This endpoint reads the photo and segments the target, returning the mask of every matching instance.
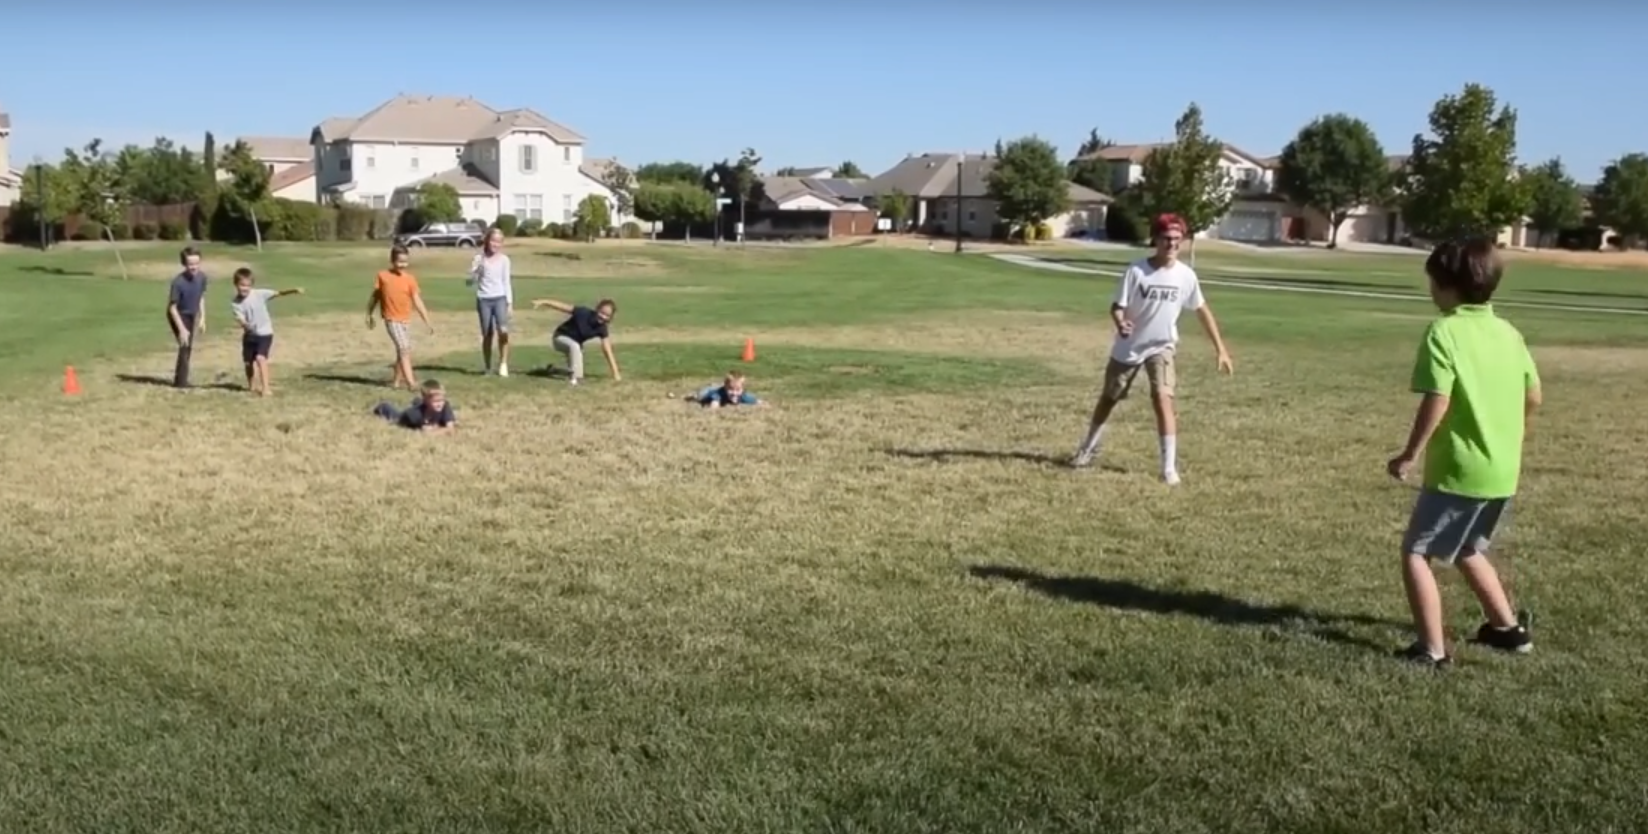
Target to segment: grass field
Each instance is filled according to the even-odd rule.
[[[196,392],[144,383],[170,374],[172,345],[161,318],[172,250],[128,247],[129,282],[106,251],[0,254],[0,450],[0,832],[63,832],[1463,832],[1640,831],[1648,821],[1648,692],[1642,555],[1648,500],[1637,414],[1648,386],[1648,323],[1638,316],[1507,308],[1534,346],[1548,390],[1528,448],[1524,495],[1504,551],[1512,593],[1535,612],[1536,653],[1509,659],[1460,646],[1458,666],[1439,676],[1388,659],[1409,639],[1395,547],[1414,493],[1383,476],[1412,416],[1407,369],[1431,309],[1424,302],[1208,287],[1238,364],[1234,377],[1217,378],[1205,339],[1187,318],[1181,364],[1181,488],[1159,485],[1148,407],[1130,401],[1107,437],[1105,467],[1076,473],[1052,464],[1079,440],[1107,346],[1108,278],[1032,270],[986,257],[871,247],[824,250],[608,245],[515,250],[519,298],[618,299],[619,384],[599,364],[581,388],[521,373],[548,361],[549,314],[518,311],[514,377],[479,377],[474,318],[456,253],[423,252],[416,262],[439,332],[417,336],[419,373],[445,381],[464,427],[455,437],[396,432],[366,413],[386,392],[388,339],[360,323],[380,249],[343,246],[207,251],[209,331],[196,351]],[[275,397],[242,393],[226,276],[241,263],[308,295],[276,301]],[[1412,257],[1208,255],[1208,274],[1422,290]],[[1515,264],[1504,298],[1648,309],[1648,274]],[[706,413],[667,398],[710,382],[736,362],[745,337],[757,341],[750,388],[776,405],[750,413]],[[1460,581],[1443,576],[1451,634],[1462,636],[1479,622]],[[73,364],[86,393],[60,396],[61,371]]]

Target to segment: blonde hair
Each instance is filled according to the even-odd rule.
[[[731,370],[727,372],[725,379],[726,382],[745,382],[746,376],[743,372],[736,370]]]
[[[433,379],[423,381],[421,388],[422,392],[426,395],[434,393],[440,393],[444,395],[445,391],[441,383]]]

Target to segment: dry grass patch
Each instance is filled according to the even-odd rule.
[[[1600,376],[1639,375],[1648,370],[1648,349],[1633,347],[1609,347],[1535,344],[1530,349],[1549,385],[1564,377],[1596,375]]]
[[[1573,268],[1615,270],[1621,269],[1648,270],[1648,251],[1575,251],[1558,249],[1528,250],[1507,249],[1501,251],[1507,259],[1530,261],[1560,265]]]

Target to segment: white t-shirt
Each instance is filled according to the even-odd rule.
[[[1174,348],[1178,340],[1177,323],[1182,311],[1200,309],[1204,303],[1195,269],[1181,262],[1160,268],[1153,267],[1147,258],[1130,265],[1124,272],[1112,303],[1124,309],[1123,318],[1132,323],[1132,334],[1124,337],[1118,334],[1111,353],[1113,359],[1124,364],[1136,365],[1155,355]]]
[[[512,306],[513,302],[512,277],[512,264],[508,254],[498,253],[490,258],[483,252],[476,254],[471,264],[469,282],[475,287],[477,298],[488,299],[505,298]]]

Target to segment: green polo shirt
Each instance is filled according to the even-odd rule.
[[[1526,393],[1540,385],[1535,364],[1518,329],[1495,314],[1490,304],[1460,306],[1433,322],[1426,331],[1413,371],[1411,385],[1415,393],[1449,396],[1449,409],[1426,447],[1423,483],[1426,488],[1463,497],[1486,499],[1507,498],[1516,494],[1520,474],[1525,421]]]

